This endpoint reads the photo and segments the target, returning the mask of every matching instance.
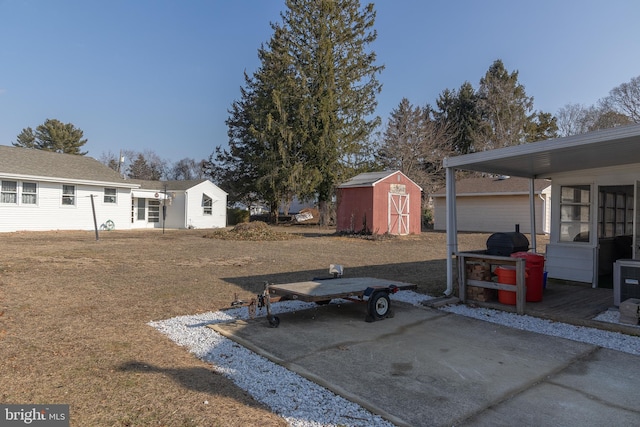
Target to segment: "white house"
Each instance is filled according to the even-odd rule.
[[[206,228],[226,226],[226,193],[207,180],[196,181],[144,182],[123,179],[117,172],[90,157],[0,145],[0,233],[25,230],[92,230],[96,226],[103,228],[112,225],[117,229],[127,229],[143,227],[185,228],[189,227]],[[163,204],[166,214],[163,220]]]
[[[516,224],[522,233],[531,233],[529,193],[529,179],[499,175],[490,176],[461,179],[456,182],[457,226],[458,231],[475,232],[507,232],[515,230]],[[541,179],[534,182],[536,231],[547,235],[550,231],[551,211],[551,181]],[[433,206],[434,230],[442,231],[446,230],[446,193],[444,189],[432,194]]]
[[[611,273],[615,261],[621,259],[640,259],[640,125],[630,125],[578,135],[452,157],[444,160],[447,179],[447,224],[448,270],[447,293],[453,289],[453,265],[451,257],[457,252],[457,218],[455,170],[464,170],[516,176],[529,179],[530,206],[536,198],[533,183],[535,179],[550,179],[552,183],[551,200],[551,224],[549,240],[546,250],[546,269],[550,278],[590,283],[598,287],[599,277]],[[531,245],[536,250],[535,238]],[[535,224],[534,218],[530,218],[530,223]]]
[[[226,216],[227,194],[209,180],[201,179],[202,180],[160,181],[130,180],[141,187],[132,190],[131,209],[131,228],[138,228],[195,228],[218,228],[226,226]]]

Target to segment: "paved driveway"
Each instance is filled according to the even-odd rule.
[[[347,304],[323,306],[308,310],[281,314],[279,328],[269,328],[264,318],[213,325],[214,329],[238,343],[364,407],[398,425],[423,426],[483,425],[524,426],[556,425],[571,426],[640,425],[640,357],[568,340],[514,329],[432,309],[416,307],[394,302],[395,317],[372,323],[364,322],[364,310],[361,305]]]

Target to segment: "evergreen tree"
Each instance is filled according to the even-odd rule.
[[[127,176],[132,179],[153,180],[160,180],[164,175],[166,166],[164,161],[161,160],[158,156],[151,152],[147,152],[146,155],[141,153],[137,154],[134,161],[129,164],[127,168]]]
[[[323,222],[327,222],[330,202],[336,183],[353,173],[347,169],[354,164],[366,167],[367,141],[380,119],[371,117],[376,107],[375,97],[381,87],[376,77],[383,67],[375,65],[376,56],[366,48],[377,37],[373,27],[375,13],[371,4],[360,10],[359,0],[287,0],[281,24],[272,26],[274,33],[267,47],[259,50],[261,66],[252,77],[245,75],[245,85],[241,90],[241,99],[233,103],[227,123],[229,130],[229,150],[218,147],[210,159],[210,170],[215,179],[234,184],[238,199],[243,194],[261,198],[270,204],[272,213],[276,213],[280,202],[295,195],[301,199],[318,198]]]
[[[351,173],[344,168],[343,158],[361,152],[369,136],[379,123],[379,118],[370,118],[377,104],[375,98],[381,87],[376,77],[383,67],[375,65],[376,54],[367,50],[369,44],[375,41],[377,34],[373,28],[375,17],[374,4],[369,4],[361,10],[359,0],[287,0],[288,11],[283,15],[284,25],[289,31],[289,53],[296,59],[295,64],[302,86],[299,91],[303,98],[298,134],[301,138],[305,162],[306,175],[310,177],[318,200],[323,222],[328,221],[329,205],[336,184]],[[301,196],[312,195],[307,192]]]
[[[489,149],[521,144],[527,141],[526,130],[529,124],[529,114],[533,107],[533,98],[526,95],[525,88],[518,81],[518,71],[509,73],[501,60],[496,60],[481,80],[478,92],[480,107],[483,118],[483,125],[481,129],[484,146],[482,149]]]
[[[34,132],[30,127],[23,129],[13,144],[14,146],[77,155],[84,155],[88,153],[80,151],[81,147],[86,144],[87,139],[83,139],[83,131],[76,128],[73,124],[69,123],[65,124],[55,119],[47,119],[44,123],[38,126]]]
[[[299,152],[299,139],[295,137],[294,131],[299,99],[295,72],[284,43],[285,29],[273,24],[274,34],[267,48],[262,47],[258,53],[262,64],[259,70],[252,76],[245,74],[245,85],[241,90],[241,99],[234,102],[227,121],[229,140],[229,149],[216,148],[215,156],[210,157],[212,175],[217,182],[229,189],[229,200],[251,203],[257,199],[269,203],[272,218],[277,222],[278,208],[282,200],[297,192],[304,182],[301,176],[303,160]]]
[[[526,142],[532,142],[555,138],[559,137],[558,130],[557,118],[550,113],[536,112],[530,116],[526,129]]]
[[[475,151],[480,125],[482,119],[479,104],[479,98],[470,82],[465,82],[458,91],[453,91],[446,89],[439,97],[436,103],[439,109],[435,115],[440,124],[448,130],[451,147],[455,153],[462,154],[466,154]]]

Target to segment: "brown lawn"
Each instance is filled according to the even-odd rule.
[[[69,404],[72,426],[208,426],[285,425],[284,421],[231,382],[148,325],[149,321],[222,309],[229,306],[235,295],[246,300],[261,291],[264,282],[285,283],[327,274],[329,263],[343,264],[347,276],[371,276],[416,283],[419,292],[440,295],[446,287],[445,234],[432,232],[399,238],[371,239],[337,236],[332,229],[309,226],[268,228],[255,240],[232,240],[229,232],[205,239],[206,230],[159,230],[102,232],[97,242],[93,232],[24,232],[0,234],[0,379],[0,403]],[[484,249],[488,234],[461,234],[460,250]]]

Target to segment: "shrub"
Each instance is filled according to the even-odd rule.
[[[227,221],[228,225],[234,225],[242,223],[246,223],[249,222],[249,211],[247,210],[236,208],[227,208]]]

